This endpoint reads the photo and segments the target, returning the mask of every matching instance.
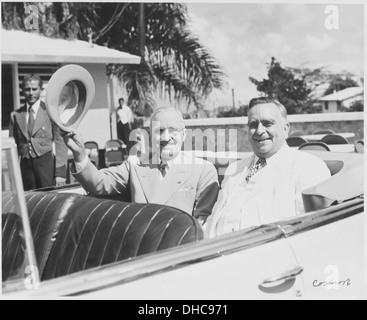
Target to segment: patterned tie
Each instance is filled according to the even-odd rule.
[[[251,178],[261,169],[266,166],[266,159],[264,158],[259,158],[255,165],[252,166],[248,171],[248,173],[246,177],[246,182],[248,183]]]
[[[29,113],[28,126],[28,130],[29,136],[32,136],[32,131],[34,124],[35,121],[32,109],[32,106],[30,106],[29,109]]]
[[[165,177],[165,174],[166,176],[168,166],[167,163],[165,163],[161,162],[159,166],[159,169],[163,177]]]

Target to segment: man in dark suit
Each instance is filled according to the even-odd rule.
[[[26,102],[26,104],[17,110],[12,112],[10,122],[9,135],[14,137],[18,150],[24,190],[28,190],[64,184],[66,180],[67,149],[60,134],[59,128],[52,123],[46,111],[45,105],[40,99],[43,83],[39,76],[35,74],[25,75],[22,85],[23,92]],[[55,150],[56,156],[56,162],[55,157],[53,150]]]

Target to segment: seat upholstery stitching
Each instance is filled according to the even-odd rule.
[[[150,205],[146,205],[137,212],[131,220],[128,225],[125,231],[121,241],[120,244],[118,252],[116,256],[115,262],[117,262],[121,252],[122,248],[122,246],[124,242],[126,235],[128,232],[132,224],[137,217],[143,210],[149,206]]]
[[[154,220],[161,211],[162,213],[163,208],[163,207],[159,209],[150,220],[147,226],[143,232],[141,238],[141,239],[142,240],[147,232],[147,231],[151,225]],[[141,241],[140,242],[136,252],[138,253],[140,250],[141,244],[142,246],[142,241]]]
[[[29,217],[33,216],[33,212],[35,212],[35,211],[40,205],[44,200],[46,197],[46,195],[43,195],[41,199],[38,200],[38,201],[34,207],[31,212],[28,212]],[[38,229],[38,225],[36,229],[33,233],[32,231],[33,234],[33,238],[36,233],[37,233]],[[27,210],[28,208],[28,204],[31,200],[32,199],[34,198],[32,196],[28,203],[27,204]]]
[[[94,233],[93,237],[90,242],[90,244],[86,258],[83,265],[83,269],[81,270],[85,270],[86,264],[88,260],[91,250],[94,244],[94,242],[96,238],[96,236],[101,225],[105,218],[108,214],[116,205],[115,203],[114,205],[109,208],[108,209],[104,214],[102,218],[103,219],[99,219],[98,225],[95,232]]]
[[[117,224],[118,221],[126,210],[132,206],[132,204],[129,204],[120,212],[117,218],[114,222],[111,228],[108,236],[107,239],[105,246],[103,250],[103,253],[99,262],[99,265],[101,265],[103,260],[104,260],[107,248],[110,241],[110,238],[114,229]]]
[[[62,243],[58,246],[60,246],[60,252],[64,252],[65,251],[65,247],[69,238],[70,233],[74,224],[76,216],[74,215],[72,220],[68,226],[68,231],[67,229],[66,236],[62,239]],[[60,260],[62,255],[60,254],[58,254],[55,260],[56,260],[54,264],[55,268],[58,264],[59,260]],[[51,253],[50,251],[49,257],[51,256],[53,251],[56,250],[54,246],[56,245],[52,246]],[[77,204],[78,201],[77,201],[70,206],[69,210],[76,204]],[[45,268],[45,270],[48,263],[47,261]],[[55,273],[55,269],[51,272]],[[54,278],[54,274],[52,274],[52,278]],[[61,228],[60,231],[62,230]],[[80,200],[79,198],[78,200]]]
[[[16,227],[17,227],[16,222],[15,220],[14,223],[11,229],[10,235],[11,235],[9,239],[12,239],[12,235],[14,235]],[[11,241],[8,241],[7,243],[4,251],[3,254],[4,256],[4,252],[6,253],[9,248]],[[7,228],[8,224],[10,224],[10,219],[7,219],[6,223],[5,221],[5,225],[3,229],[4,231],[6,227]],[[10,213],[14,211],[15,211],[15,204],[14,204],[10,211]],[[15,214],[18,216],[19,216],[16,212]]]
[[[169,220],[166,225],[163,232],[162,231],[161,237],[158,244],[157,249],[158,251],[160,246],[161,246],[161,242],[162,242],[164,236],[173,220],[179,215],[177,214]]]
[[[6,247],[2,251],[2,258],[4,261],[4,258],[8,250],[13,236],[14,236],[16,229],[16,220],[14,220],[13,227],[12,225],[10,234],[9,239],[11,240],[6,243]],[[7,227],[10,224],[9,217],[6,222]],[[5,228],[4,229],[5,231]]]
[[[14,259],[13,257],[13,262],[12,262],[10,270],[11,270],[10,275],[10,277],[15,275],[13,274],[12,274],[14,269],[14,265],[17,259],[19,250],[23,247],[22,246],[21,244],[18,244],[14,255],[13,254]],[[24,256],[22,266],[23,264],[24,266],[25,258]],[[13,237],[14,235],[14,234],[12,235]],[[15,233],[15,229],[14,232]],[[18,274],[18,271],[17,272]]]
[[[48,202],[48,204],[46,205],[44,210],[40,218],[37,226],[34,232],[33,233],[33,237],[35,241],[35,238],[38,233],[38,231],[42,222],[43,221],[46,214],[47,210],[55,199],[56,199],[56,195],[54,195],[54,197],[50,200],[47,199],[45,200],[46,196],[41,199],[38,203],[36,207],[39,205],[40,205],[41,201],[49,201]]]
[[[183,234],[180,239],[178,243],[178,246],[181,245],[181,241],[182,242],[184,238],[190,230],[192,226],[189,226]]]
[[[40,272],[43,272],[47,264],[48,257],[50,256],[52,250],[53,244],[51,247],[51,251],[49,245],[53,236],[55,232],[56,229],[58,234],[59,230],[60,232],[61,226],[60,224],[57,228],[57,224],[58,223],[53,223],[53,227],[49,234],[47,238],[47,243],[45,247],[48,250],[43,250],[42,259],[41,258],[42,265],[38,265]],[[75,202],[76,197],[70,196],[66,196],[66,197],[61,200],[63,200],[63,204],[61,206],[62,209],[66,208],[65,207],[65,203],[70,208]],[[56,222],[61,218],[62,218],[61,214],[63,210],[59,210],[59,214],[56,218]],[[56,199],[57,195],[55,195],[55,197],[51,200],[53,201]],[[68,201],[67,200],[72,202],[71,204],[66,202]]]
[[[99,203],[91,212],[87,219],[86,220],[83,224],[83,227],[79,235],[79,239],[81,239],[86,228],[86,226],[90,220],[92,216],[102,204],[106,202],[107,201],[102,201],[104,202]],[[74,265],[75,264],[76,254],[79,248],[80,242],[79,240],[77,244],[78,245],[76,245],[67,271],[67,274],[70,274],[70,271]]]
[[[3,203],[3,206],[1,207],[6,208],[6,205],[7,207],[12,200],[13,202],[13,198],[14,198],[12,194],[4,205]]]
[[[64,252],[67,239],[69,238],[70,231],[71,231],[74,220],[72,220],[72,221],[68,227],[68,229],[66,233],[66,235],[63,240],[62,238],[62,243],[60,244],[60,248],[59,252]],[[55,271],[55,267],[58,265],[59,261],[61,258],[62,254],[57,254],[54,264],[53,273],[51,278],[54,278]],[[56,242],[52,247],[49,256],[49,260],[52,255],[54,250],[56,250],[55,247]],[[47,262],[45,266],[45,270],[47,268],[48,262]]]
[[[15,208],[15,204],[13,201],[13,204],[8,211],[8,213],[13,213],[19,216],[15,211],[16,211]],[[3,226],[2,230],[6,230],[8,223],[10,223],[8,218],[5,222],[4,226]]]

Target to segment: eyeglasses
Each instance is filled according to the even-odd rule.
[[[185,129],[179,129],[168,128],[164,129],[162,128],[160,129],[153,130],[153,134],[161,137],[163,136],[165,132],[167,132],[169,136],[173,136],[173,137],[177,136]]]

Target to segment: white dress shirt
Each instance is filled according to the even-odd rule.
[[[133,114],[131,108],[126,105],[123,105],[122,108],[120,108],[117,110],[118,120],[122,122],[122,124],[126,124],[132,122],[133,122]]]

